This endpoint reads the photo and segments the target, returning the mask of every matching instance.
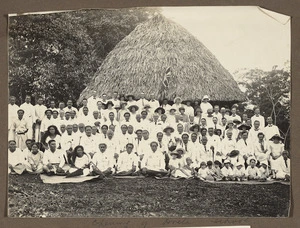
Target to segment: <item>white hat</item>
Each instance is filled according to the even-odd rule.
[[[175,104],[176,102],[177,101],[175,100],[180,99],[181,103],[182,102],[182,98],[180,97],[175,97],[174,102]]]
[[[204,95],[202,99],[202,102],[205,98],[206,99],[210,100],[208,96],[209,95]]]
[[[227,158],[224,162],[224,164],[229,163],[231,163]]]

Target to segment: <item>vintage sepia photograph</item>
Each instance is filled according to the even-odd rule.
[[[162,218],[243,217],[288,217],[290,212],[291,158],[293,152],[290,147],[291,53],[290,16],[255,6],[207,6],[203,7],[161,7],[94,9],[16,14],[9,15],[8,33],[9,61],[8,88],[9,92],[8,111],[8,195],[7,208],[9,217],[30,217],[43,218],[76,217],[80,218],[93,217],[158,217]]]

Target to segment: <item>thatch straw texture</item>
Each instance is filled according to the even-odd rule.
[[[200,99],[205,95],[209,95],[211,100],[225,101],[242,100],[246,97],[240,90],[236,82],[228,71],[224,68],[210,51],[196,38],[192,35],[184,28],[160,15],[158,15],[146,22],[137,26],[129,35],[119,42],[116,46],[107,56],[89,84],[82,92],[79,101],[83,98],[91,96],[93,90],[103,93],[107,93],[111,91],[118,91],[125,94],[132,94],[138,96],[142,90],[147,94],[154,93],[157,99],[161,99],[165,96],[171,100],[176,96],[181,96],[183,100],[190,99]],[[162,91],[166,91],[162,84],[165,79],[166,71],[169,67],[171,71],[171,76],[169,80],[169,84],[166,95]]]

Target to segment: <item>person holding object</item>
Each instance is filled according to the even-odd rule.
[[[51,140],[49,142],[48,141],[49,149],[44,152],[43,161],[43,168],[44,172],[48,175],[65,175],[65,172],[69,169],[69,165],[66,164],[67,160],[65,153],[62,150],[58,149],[57,150],[57,145],[55,141],[56,140]]]
[[[27,133],[29,129],[28,123],[23,116],[24,116],[24,110],[20,109],[17,112],[18,117],[14,120],[11,126],[11,129],[10,129],[12,136],[9,138],[15,139],[18,148],[19,148],[22,150],[26,148]]]

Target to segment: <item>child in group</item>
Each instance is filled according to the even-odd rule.
[[[39,144],[37,143],[33,143],[31,146],[31,151],[28,153],[27,158],[28,164],[26,164],[26,169],[28,173],[33,174],[39,174],[43,172],[43,157],[44,153],[39,150]]]
[[[215,179],[215,169],[214,169],[212,161],[208,161],[207,164],[207,168],[208,174],[206,179],[212,181],[216,180]]]
[[[201,162],[200,165],[200,169],[198,171],[198,176],[200,180],[206,180],[207,177],[209,173],[207,167],[206,162]]]
[[[265,181],[269,179],[269,175],[270,175],[268,166],[267,162],[263,162],[260,164],[259,173],[260,179],[261,181]]]
[[[183,170],[184,164],[182,164],[182,160],[181,151],[177,150],[173,151],[170,153],[171,157],[169,161],[169,166],[170,176],[175,178],[180,177],[186,178],[188,176],[181,170]]]
[[[257,167],[256,166],[256,162],[257,162],[255,158],[254,157],[250,157],[248,160],[248,166],[246,170],[246,176],[248,179],[249,180],[258,180],[260,177],[260,173]]]
[[[186,163],[183,168],[182,171],[187,177],[188,178],[196,177],[195,176],[196,174],[195,170],[193,166],[193,162],[191,158],[189,157],[186,158]]]
[[[90,161],[90,156],[85,153],[84,150],[83,146],[80,145],[75,147],[72,155],[71,162],[71,167],[68,171],[67,177],[71,177],[83,175],[86,176],[90,173],[89,167]]]
[[[224,166],[221,170],[223,177],[222,179],[226,181],[230,181],[234,179],[233,176],[233,170],[232,170],[230,161],[226,159],[224,162]]]
[[[242,162],[238,162],[240,163],[237,163],[233,170],[233,172],[234,180],[238,181],[242,181],[246,180],[245,169],[244,164]]]

